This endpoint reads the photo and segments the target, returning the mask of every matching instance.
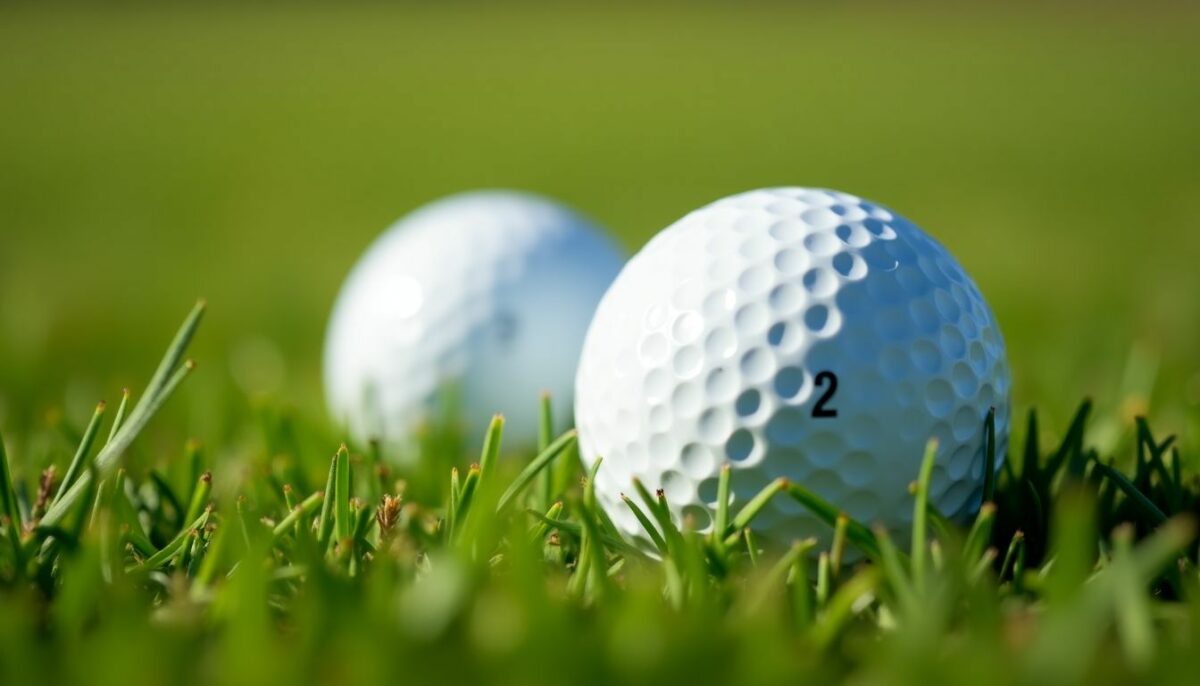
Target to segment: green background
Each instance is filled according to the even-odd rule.
[[[890,206],[924,227],[954,251],[991,301],[1009,343],[1018,406],[1039,405],[1060,421],[1085,394],[1135,410],[1156,376],[1152,413],[1171,421],[1200,407],[1200,47],[1197,14],[1167,5],[983,9],[752,5],[439,5],[430,7],[321,7],[0,8],[0,424],[22,424],[59,402],[81,421],[93,403],[123,385],[141,386],[177,323],[199,295],[212,307],[196,353],[203,370],[190,392],[196,404],[228,387],[280,397],[317,417],[322,411],[318,363],[326,317],[341,280],[373,237],[406,210],[444,194],[477,187],[516,187],[558,196],[611,228],[630,250],[687,211],[727,194],[766,185],[815,185],[854,192]]]

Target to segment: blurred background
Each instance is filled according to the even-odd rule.
[[[768,185],[813,185],[847,190],[887,205],[923,226],[956,254],[993,305],[1009,344],[1018,409],[1037,405],[1058,423],[1088,394],[1113,414],[1149,410],[1164,433],[1177,430],[1178,415],[1200,414],[1200,20],[1200,10],[1167,4],[964,7],[948,2],[899,8],[826,3],[455,4],[315,6],[0,7],[0,427],[23,427],[57,405],[81,423],[98,397],[114,400],[122,386],[142,387],[175,328],[198,295],[212,307],[194,353],[202,368],[187,392],[195,432],[207,432],[205,403],[222,396],[276,398],[313,417],[324,416],[318,366],[327,316],[343,276],[375,236],[403,213],[440,195],[478,187],[513,187],[557,196],[609,227],[630,251],[692,208],[737,191]]]

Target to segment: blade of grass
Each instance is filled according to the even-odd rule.
[[[1166,522],[1168,518],[1150,499],[1119,471],[1097,459],[1093,466],[1112,482],[1134,502],[1150,524],[1154,526],[1159,526]]]
[[[874,536],[878,544],[878,554],[874,559],[878,561],[884,579],[895,596],[902,613],[910,613],[918,610],[915,592],[909,575],[906,571],[899,552],[885,527],[878,524],[874,531]]]
[[[53,499],[50,503],[51,507],[60,500],[62,496],[70,487],[78,476],[86,467],[87,459],[99,430],[102,418],[107,405],[102,400],[95,408],[93,415],[86,428],[84,434]]]
[[[996,548],[992,547],[988,547],[969,570],[968,577],[972,584],[978,583],[983,578],[987,571],[993,568],[998,554]]]
[[[192,597],[199,597],[212,582],[216,575],[220,565],[230,530],[227,525],[218,526],[210,539],[203,558],[197,568],[192,587]]]
[[[582,599],[586,589],[587,582],[591,567],[591,557],[595,547],[589,544],[586,530],[580,524],[579,547],[579,553],[575,561],[574,569],[567,583],[567,593],[569,597],[576,599]]]
[[[375,522],[374,511],[373,507],[360,499],[355,498],[353,502],[354,520],[354,525],[351,534],[351,539],[356,546],[361,546],[366,543],[366,538],[372,527]]]
[[[194,335],[198,328],[207,307],[206,301],[200,299],[195,305],[169,346],[166,354],[152,377],[142,398],[135,406],[130,416],[132,422],[134,415],[145,414],[156,397],[161,396],[170,385],[173,378],[184,359],[186,352]]]
[[[542,541],[549,532],[553,522],[560,516],[564,507],[563,502],[559,501],[551,505],[551,506],[544,515],[532,510],[527,510],[530,514],[535,516],[539,521],[531,528],[530,535],[531,540],[536,541]]]
[[[1020,550],[1024,547],[1024,534],[1019,530],[1013,534],[1006,552],[997,577],[997,580],[1002,582],[1010,569],[1014,570]],[[1014,573],[1014,579],[1016,578]]]
[[[528,464],[504,492],[498,502],[497,513],[503,512],[522,491],[533,481],[534,477],[556,459],[570,446],[574,444],[577,439],[576,431],[572,430],[565,433],[552,443]]]
[[[996,506],[990,502],[984,502],[979,511],[966,538],[963,548],[963,555],[968,564],[973,564],[979,560],[990,543],[996,518]]]
[[[847,529],[849,522],[849,518],[844,514],[839,514],[835,525],[833,538],[830,550],[830,573],[832,578],[836,579],[839,573],[843,558],[846,543]]]
[[[786,488],[787,493],[828,525],[834,527],[840,512],[826,501],[810,491],[795,483],[787,483]],[[870,529],[853,519],[849,519],[846,528],[847,539],[869,556],[876,557],[879,553],[879,547]]]
[[[106,446],[112,442],[123,424],[127,413],[131,392],[126,388],[122,390],[122,396],[109,433],[105,443]]]
[[[732,528],[739,530],[746,528],[770,501],[776,495],[790,485],[786,478],[778,478],[767,485],[754,496],[738,511],[732,522]]]
[[[712,540],[719,550],[724,550],[724,540],[730,528],[729,517],[731,470],[730,464],[723,464],[720,469],[718,480],[716,510],[714,519]]]
[[[663,505],[657,497],[651,494],[643,482],[639,479],[635,477],[632,481],[635,490],[643,502],[652,517],[661,524],[666,521],[673,530],[674,525],[669,515],[669,511],[663,508]],[[660,529],[665,537],[666,532]]]
[[[492,419],[486,432],[479,465],[480,477],[485,478],[492,470],[500,451],[504,431],[505,421],[503,415],[497,414]]]
[[[539,419],[537,449],[539,454],[547,449],[552,441],[554,428],[553,417],[553,409],[550,395],[544,391],[539,397]],[[543,471],[538,477],[540,496],[539,507],[546,507],[554,500],[554,471],[549,469]]]
[[[813,622],[814,614],[812,591],[809,581],[809,566],[806,553],[796,558],[793,562],[790,577],[790,585],[792,592],[792,600],[793,620],[795,627],[799,630],[807,630]]]
[[[193,521],[198,518],[208,504],[209,497],[211,493],[212,483],[212,476],[211,472],[204,472],[197,481],[190,504],[183,519],[184,522],[188,522]]]
[[[757,567],[759,560],[759,551],[757,543],[751,529],[748,528],[741,531],[744,539],[748,557],[752,567]]]
[[[458,513],[462,487],[461,477],[457,467],[452,467],[450,475],[449,497],[444,522],[444,534],[448,541],[456,524],[455,519]]]
[[[625,494],[621,494],[621,498],[630,509],[660,554],[666,554],[666,543],[662,536],[641,507]]]
[[[3,507],[0,513],[8,519],[6,527],[13,551],[13,556],[18,570],[23,570],[24,566],[23,544],[21,536],[23,525],[19,510],[15,487],[5,446],[3,435],[0,435],[0,498],[3,498]]]
[[[658,489],[655,496],[656,504],[655,512],[659,514],[661,527],[664,533],[664,539],[668,544],[668,550],[681,551],[683,540],[683,532],[672,516],[664,489]],[[686,526],[687,521],[680,523]]]
[[[578,513],[586,534],[582,544],[589,545],[593,548],[588,556],[590,564],[592,598],[597,599],[602,598],[609,593],[609,582],[607,572],[607,557],[602,540],[602,534],[596,517],[594,513],[597,507],[594,489],[594,478],[602,461],[597,460],[593,465],[583,493]]]
[[[339,542],[349,539],[351,535],[352,527],[350,508],[350,463],[347,445],[343,444],[339,447],[334,494],[335,520],[336,535]]]
[[[1047,460],[1044,472],[1052,479],[1065,464],[1069,476],[1076,478],[1082,478],[1085,464],[1082,458],[1084,454],[1083,445],[1085,425],[1092,406],[1091,400],[1085,400],[1077,410],[1059,447]]]
[[[286,510],[289,514],[294,511],[297,505],[293,487],[289,484],[284,484],[283,489],[283,494]],[[300,532],[297,528],[297,534]]]
[[[985,430],[984,475],[983,494],[982,498],[984,502],[993,502],[995,498],[997,463],[995,424],[996,420],[996,407],[990,407],[985,420]]]
[[[291,529],[295,527],[303,518],[311,514],[324,505],[324,495],[322,491],[317,491],[291,509],[286,517],[273,527],[273,537],[276,542]]]
[[[1036,483],[1038,479],[1038,464],[1040,456],[1038,433],[1038,424],[1036,412],[1031,409],[1027,418],[1026,440],[1023,455],[1021,477],[1022,479]]]
[[[926,572],[927,551],[926,546],[927,534],[928,498],[931,478],[938,448],[938,440],[934,438],[928,441],[921,464],[915,497],[910,558],[913,581],[918,593],[923,596],[927,587]]]
[[[470,508],[481,478],[481,471],[479,465],[471,465],[465,478],[463,478],[462,485],[454,516],[450,521],[450,528],[448,534],[451,541],[456,541],[460,533],[465,527],[466,519],[470,512]]]
[[[818,556],[817,573],[817,580],[815,592],[816,605],[819,610],[824,608],[830,596],[831,588],[830,559],[827,551],[821,551]]]
[[[340,450],[332,457],[322,500],[322,507],[317,526],[317,540],[318,550],[322,552],[327,551],[334,527],[334,497],[336,493],[336,481],[341,452]]]

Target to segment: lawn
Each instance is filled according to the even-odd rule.
[[[1195,551],[1187,521],[1159,518],[1195,509],[1194,461],[1200,452],[1200,227],[1195,210],[1200,193],[1200,12],[1172,5],[967,8],[933,2],[913,8],[755,3],[739,8],[718,3],[354,5],[350,6],[0,7],[0,424],[19,495],[18,518],[30,522],[41,469],[54,462],[62,478],[99,400],[109,401],[91,453],[100,451],[126,386],[138,402],[169,337],[198,296],[209,308],[188,355],[199,363],[143,432],[128,431],[127,499],[111,496],[116,473],[95,473],[111,490],[81,493],[97,514],[69,509],[73,533],[44,526],[16,552],[0,552],[0,672],[140,682],[234,680],[434,678],[450,669],[464,681],[650,681],[686,678],[768,683],[854,675],[864,681],[1169,678],[1198,645]],[[375,235],[408,210],[444,194],[477,187],[516,187],[561,198],[610,228],[630,252],[688,210],[734,192],[774,184],[846,189],[897,209],[943,242],[974,277],[1002,325],[1014,374],[1016,418],[1037,407],[1036,447],[1019,421],[992,521],[979,521],[969,545],[935,526],[938,551],[902,551],[888,564],[841,570],[816,550],[776,551],[754,564],[737,526],[731,544],[682,531],[658,564],[609,540],[567,446],[549,457],[563,507],[557,527],[523,511],[551,507],[522,491],[500,517],[483,517],[537,450],[498,463],[465,506],[450,493],[450,466],[469,463],[445,436],[430,436],[418,471],[377,475],[388,461],[357,445],[333,464],[352,489],[325,488],[342,435],[324,417],[319,361],[326,318],[342,278]],[[404,477],[405,505],[390,524],[372,518]],[[1083,434],[1069,428],[1082,399],[1094,401]],[[1130,476],[1128,485],[1089,457],[1091,449]],[[869,528],[856,539],[884,561]],[[451,535],[448,518],[458,510],[469,526]]]

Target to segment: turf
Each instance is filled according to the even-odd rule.
[[[367,683],[400,678],[409,683],[793,683],[807,679],[869,683],[1191,683],[1200,617],[1200,572],[1197,561],[1198,481],[1173,444],[1141,420],[1114,460],[1093,450],[1086,438],[1091,404],[1083,403],[1057,445],[1042,446],[1034,415],[1012,456],[998,455],[991,417],[987,421],[985,503],[969,527],[950,523],[927,502],[936,444],[931,441],[913,481],[914,529],[907,548],[870,522],[854,522],[800,484],[778,479],[745,504],[729,500],[731,471],[722,472],[713,527],[705,533],[671,517],[665,497],[633,482],[626,503],[645,526],[648,550],[622,539],[596,501],[591,475],[580,472],[574,430],[559,434],[545,398],[540,445],[531,453],[504,450],[504,418],[491,422],[477,463],[455,467],[462,445],[449,424],[424,432],[418,461],[405,461],[378,445],[339,447],[328,463],[313,454],[309,428],[287,416],[264,411],[239,458],[216,457],[193,442],[173,455],[133,449],[143,429],[197,367],[185,354],[206,309],[201,302],[185,321],[143,393],[123,396],[110,422],[103,404],[79,432],[67,421],[59,433],[80,438],[68,464],[50,464],[38,478],[0,451],[0,669],[5,683],[84,681],[88,683]],[[829,524],[829,536],[790,543],[763,541],[754,535],[754,517],[773,498],[792,498]]]

